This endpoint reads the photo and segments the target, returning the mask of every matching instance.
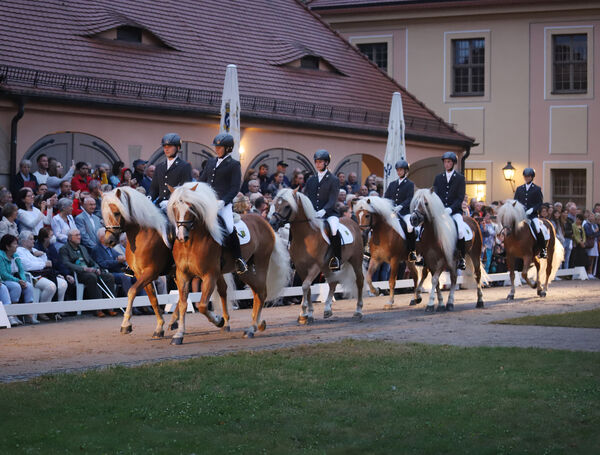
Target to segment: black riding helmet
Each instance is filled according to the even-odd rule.
[[[227,133],[220,133],[214,138],[213,143],[214,146],[223,146],[225,149],[225,153],[232,153],[234,145],[234,140],[233,136]]]
[[[176,133],[168,133],[163,136],[163,137],[161,141],[161,145],[163,146],[167,145],[171,145],[175,146],[179,148],[181,147],[182,143],[181,137]]]
[[[396,170],[401,168],[406,170],[407,173],[409,170],[409,165],[407,161],[405,160],[400,160],[396,162],[395,167]]]
[[[449,151],[444,153],[441,159],[443,160],[448,159],[452,160],[456,165],[457,161],[457,155],[453,152]]]
[[[533,168],[527,167],[529,168],[525,168],[523,172],[523,176],[531,176],[533,179],[535,176],[535,171]]]
[[[330,155],[328,151],[324,149],[322,149],[317,151],[314,155],[314,161],[319,160],[324,160],[328,165],[330,162]]]

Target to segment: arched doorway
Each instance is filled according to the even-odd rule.
[[[39,155],[43,153],[49,157],[53,157],[63,164],[64,168],[69,168],[72,160],[76,162],[81,161],[89,162],[93,165],[103,163],[107,163],[111,165],[115,162],[119,160],[119,156],[111,146],[103,140],[95,136],[86,133],[72,132],[61,132],[44,136],[33,144],[28,150],[23,158],[31,160],[34,164]]]
[[[202,170],[204,163],[210,158],[215,156],[214,151],[209,146],[194,142],[184,141],[179,155],[186,161],[190,163],[193,169]],[[150,158],[148,164],[156,165],[165,161],[165,157],[162,148],[157,149]]]
[[[340,172],[344,173],[347,177],[349,173],[353,172],[357,174],[358,181],[362,184],[367,177],[372,174],[375,174],[380,177],[383,177],[383,162],[378,158],[372,155],[366,154],[354,154],[346,157],[339,163],[335,170],[336,175]]]
[[[288,165],[286,175],[290,180],[295,169],[299,167],[302,171],[315,174],[316,170],[310,160],[300,153],[290,149],[280,148],[272,148],[264,151],[255,157],[248,167],[258,170],[260,165],[265,164],[269,167],[269,174],[275,172],[277,162],[282,161],[286,162]]]
[[[436,175],[443,171],[443,166],[439,156],[420,160],[410,165],[410,178],[415,184],[416,188],[428,188],[432,186]]]

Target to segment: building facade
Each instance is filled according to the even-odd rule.
[[[489,202],[511,197],[515,186],[523,183],[522,170],[529,166],[536,169],[536,182],[541,185],[547,201],[575,201],[581,207],[590,207],[600,199],[600,102],[594,93],[599,84],[600,40],[600,1],[566,1],[547,0],[511,1],[489,0],[415,1],[313,0],[309,5],[393,78],[460,130],[475,138],[478,145],[472,148],[465,169],[469,195]],[[502,170],[510,164],[515,168],[514,183],[505,179]]]

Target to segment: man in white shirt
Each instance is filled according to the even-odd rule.
[[[37,164],[38,170],[32,174],[37,178],[38,185],[47,183],[48,176],[48,159],[47,155],[42,153],[37,158]]]

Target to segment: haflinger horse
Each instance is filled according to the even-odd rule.
[[[156,206],[138,191],[130,187],[121,187],[104,194],[102,200],[102,214],[106,229],[105,240],[109,246],[115,246],[119,241],[120,235],[124,232],[127,236],[126,257],[127,263],[134,272],[136,279],[127,293],[128,303],[121,325],[121,333],[126,334],[132,331],[131,319],[133,302],[140,289],[145,289],[157,319],[157,324],[152,339],[158,339],[164,336],[163,327],[164,323],[152,282],[162,275],[169,274],[174,264],[169,241],[167,235],[168,222],[166,218]]]
[[[537,296],[546,297],[549,281],[553,280],[564,258],[564,249],[561,243],[557,238],[553,225],[548,220],[540,218],[540,222],[547,228],[550,234],[547,249],[547,258],[545,262],[545,279],[543,287],[540,280],[540,260],[536,255],[536,239],[530,228],[526,215],[524,206],[516,200],[508,200],[498,209],[497,219],[501,226],[499,234],[504,232],[504,242],[507,266],[510,274],[511,288],[506,300],[513,300],[515,292],[515,261],[520,257],[523,261],[522,277],[532,288],[537,289]],[[536,278],[534,282],[530,280],[527,273],[532,262],[536,269]]]
[[[416,295],[418,286],[419,276],[414,262],[408,260],[408,251],[406,247],[405,234],[390,200],[374,196],[358,200],[354,206],[354,210],[361,230],[371,233],[369,243],[369,250],[371,257],[366,277],[367,283],[372,293],[379,295],[379,290],[374,287],[372,281],[372,275],[383,262],[390,263],[389,292],[389,302],[385,304],[384,309],[393,309],[396,279],[400,262],[405,261],[414,282],[415,298],[411,301],[411,305],[421,303],[421,297]]]
[[[234,259],[228,251],[223,252],[222,243],[224,239],[218,219],[219,202],[213,189],[208,184],[191,182],[172,190],[167,209],[168,217],[176,228],[177,239],[173,248],[173,255],[176,265],[176,276],[179,293],[179,319],[178,330],[172,340],[172,344],[178,345],[182,343],[185,330],[185,314],[190,282],[195,277],[202,278],[201,299],[197,307],[212,322],[225,330],[230,330],[227,303],[227,285],[223,275],[234,271]],[[254,296],[251,327],[245,330],[244,336],[251,338],[256,332],[265,330],[267,322],[259,319],[265,302],[275,299],[291,277],[289,254],[284,243],[274,232],[267,221],[259,215],[247,214],[240,217],[249,230],[250,241],[241,246],[242,255],[249,266],[249,270],[240,275],[240,279],[251,287]],[[221,300],[224,316],[218,319],[214,314],[209,300],[216,284]]]
[[[335,272],[330,270],[327,254],[329,246],[323,235],[323,221],[317,217],[314,207],[308,197],[296,190],[288,189],[283,189],[278,192],[273,201],[272,210],[270,221],[272,227],[276,230],[289,223],[291,240],[290,247],[290,255],[299,276],[302,280],[303,297],[300,316],[297,318],[300,325],[314,322],[314,312],[310,287],[317,276],[322,272],[329,285],[329,292],[324,305],[324,319],[332,316],[332,303],[337,284],[341,283],[345,291],[351,291],[353,283],[357,290],[357,304],[353,317],[357,319],[362,319],[363,298],[362,297],[364,280],[362,266],[363,245],[361,233],[357,223],[350,219],[340,219],[340,228],[344,227],[350,231],[353,237],[353,242],[342,246],[341,270]]]
[[[411,223],[415,226],[421,226],[420,239],[417,243],[417,252],[421,254],[424,260],[423,272],[417,290],[417,296],[421,295],[423,282],[428,274],[429,270],[432,274],[432,286],[426,312],[434,312],[434,296],[437,291],[438,303],[437,311],[452,311],[454,307],[454,296],[457,279],[457,253],[456,249],[457,233],[454,221],[446,211],[442,202],[432,188],[416,191],[411,203]],[[464,216],[464,220],[473,232],[473,239],[466,242],[466,258],[467,268],[464,278],[464,284],[474,276],[477,287],[477,301],[476,308],[483,308],[482,277],[485,273],[481,265],[482,237],[480,229],[476,221],[470,217]],[[449,271],[451,282],[447,304],[444,305],[439,282],[440,274],[445,270]]]

